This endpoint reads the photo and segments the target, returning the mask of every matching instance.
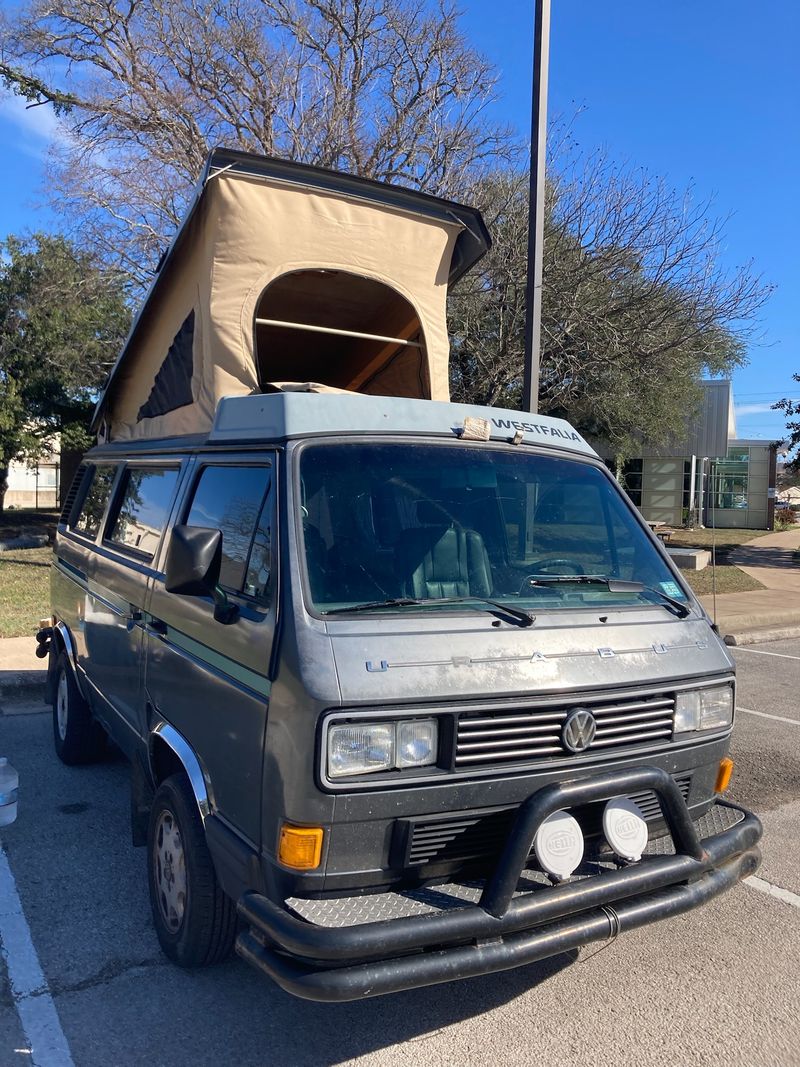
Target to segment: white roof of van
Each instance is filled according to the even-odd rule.
[[[208,436],[209,443],[240,443],[249,441],[303,438],[320,435],[366,433],[460,437],[508,442],[521,432],[521,443],[555,447],[594,457],[597,453],[570,424],[561,419],[512,410],[426,400],[334,393],[284,392],[271,394],[224,398],[219,402],[213,427]]]

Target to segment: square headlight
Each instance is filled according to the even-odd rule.
[[[393,768],[395,761],[395,724],[376,724],[350,724],[331,727],[328,733],[328,767],[331,778],[382,771]]]
[[[733,686],[726,685],[701,690],[700,729],[716,729],[728,726],[732,723],[733,713]]]
[[[438,725],[435,719],[403,721],[397,724],[397,764],[399,768],[424,766],[434,764],[437,758],[438,744]]]
[[[436,763],[438,756],[438,724],[436,719],[417,719],[386,723],[358,723],[330,726],[327,737],[327,760],[329,777],[336,778],[390,770],[429,766]]]
[[[729,685],[724,685],[695,690],[688,690],[677,694],[675,708],[674,733],[711,729],[717,729],[730,725],[733,717],[733,688]]]

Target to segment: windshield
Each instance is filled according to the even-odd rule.
[[[381,443],[323,443],[304,446],[300,459],[301,518],[311,602],[318,613],[346,613],[347,609],[390,612],[484,610],[501,602],[524,612],[666,603],[665,597],[685,603],[688,598],[634,516],[619,487],[600,468],[575,460],[544,456],[521,449],[505,450],[459,444]],[[642,583],[632,589],[618,586],[613,580]],[[576,575],[613,581],[580,581]]]

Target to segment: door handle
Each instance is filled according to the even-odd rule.
[[[122,618],[125,618],[127,632],[131,633],[135,626],[143,620],[143,613],[138,610],[132,609],[130,613]]]
[[[148,632],[161,636],[166,635],[168,629],[167,624],[160,620],[152,618],[148,622],[146,627]]]

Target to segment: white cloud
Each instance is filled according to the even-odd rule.
[[[752,415],[769,413],[773,411],[771,403],[735,404],[735,411],[737,418]],[[777,412],[773,413],[777,416]]]
[[[17,95],[9,93],[0,97],[0,138],[7,144],[12,143],[17,150],[41,160],[46,157],[48,148],[53,142],[68,140],[69,134],[49,105],[27,106],[26,101]]]

